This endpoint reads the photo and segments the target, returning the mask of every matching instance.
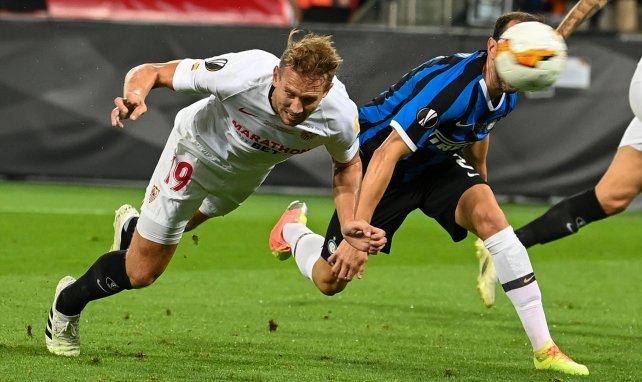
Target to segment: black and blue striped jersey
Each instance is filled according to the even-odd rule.
[[[406,180],[432,166],[440,163],[465,147],[484,139],[493,127],[495,123],[513,110],[517,102],[517,93],[504,93],[496,105],[492,104],[482,73],[487,57],[486,50],[472,53],[435,57],[405,75],[389,89],[359,109],[360,141],[362,156],[366,162],[394,128],[413,152],[397,164],[396,172],[403,171]]]

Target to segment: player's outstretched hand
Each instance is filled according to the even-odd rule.
[[[332,266],[331,270],[334,276],[340,281],[348,282],[352,280],[355,275],[360,279],[362,278],[366,263],[368,259],[368,254],[355,248],[346,241],[348,240],[343,240],[339,245],[333,254],[328,259],[328,263]]]
[[[116,107],[111,111],[111,126],[123,128],[124,126],[121,120],[127,119],[136,120],[147,111],[147,108],[143,98],[133,92],[126,97],[115,97],[114,102]]]
[[[342,231],[344,238],[350,245],[357,249],[371,254],[375,254],[383,248],[387,242],[387,238],[385,236],[385,231],[379,228],[373,226],[363,220],[353,220],[344,224]]]

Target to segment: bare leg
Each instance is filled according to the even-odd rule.
[[[205,215],[197,209],[192,217],[188,222],[185,229],[185,232],[191,231],[206,221],[212,217],[210,217]]]
[[[144,238],[136,231],[134,234],[131,244],[127,251],[126,258],[126,270],[131,284],[133,288],[141,288],[150,285],[164,272],[177,248],[178,244],[162,244],[156,243]]]
[[[629,146],[619,148],[613,160],[608,169],[596,186],[596,196],[605,213],[609,216],[623,211],[628,207],[635,197],[642,192],[642,152]]]

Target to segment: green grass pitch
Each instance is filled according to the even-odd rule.
[[[642,213],[632,211],[583,228],[581,234],[531,250],[530,254],[542,292],[549,325],[554,339],[566,353],[590,367],[590,377],[572,377],[552,372],[534,371],[529,344],[510,302],[499,289],[497,306],[489,310],[481,304],[475,290],[477,263],[472,249],[473,237],[455,245],[435,222],[417,214],[411,215],[395,237],[393,255],[371,257],[363,280],[355,280],[345,292],[333,297],[323,296],[301,275],[291,259],[281,263],[270,255],[267,246],[269,230],[293,196],[255,194],[235,213],[211,221],[185,237],[165,274],[151,287],[92,302],[81,315],[82,356],[72,359],[50,356],[44,345],[44,327],[57,281],[67,273],[78,277],[111,246],[113,211],[123,203],[139,205],[143,195],[140,189],[0,183],[0,381],[531,381],[642,381],[642,297]],[[325,197],[304,197],[309,205],[309,226],[322,234],[332,211],[332,201]],[[515,228],[542,213],[546,206],[503,206]]]

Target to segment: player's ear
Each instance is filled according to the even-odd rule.
[[[486,50],[487,48],[489,53],[491,50],[495,51],[493,50],[497,49],[497,42],[494,38],[490,37],[488,38],[488,42],[486,42]]]
[[[275,66],[273,70],[273,85],[276,85],[278,83],[279,79],[279,66]]]
[[[487,49],[489,56],[494,57],[496,53],[498,43],[497,42],[493,37],[489,37],[487,43]]]

